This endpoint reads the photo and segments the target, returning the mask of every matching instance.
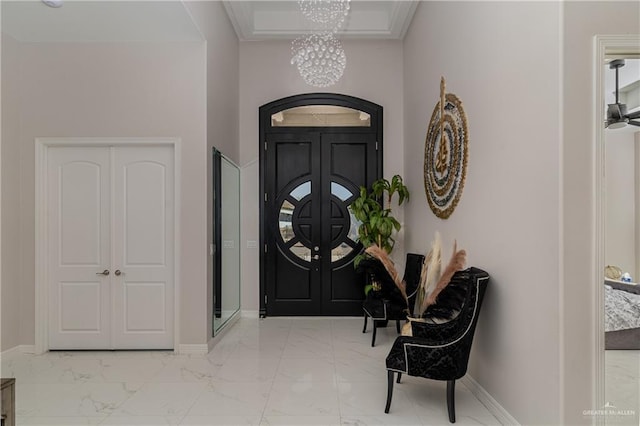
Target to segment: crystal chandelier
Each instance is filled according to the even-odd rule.
[[[291,63],[297,65],[300,74],[306,83],[312,86],[319,87],[327,87],[333,85],[342,77],[346,64],[346,57],[340,41],[333,36],[331,32],[325,33],[314,33],[294,40],[292,44],[292,58]]]
[[[350,6],[350,0],[298,0],[299,7],[303,15],[312,22],[319,25],[323,30],[336,32],[342,26],[349,12]]]
[[[350,8],[349,4],[350,0],[297,0],[303,15],[313,22],[317,30],[307,35],[295,39],[292,43],[292,55],[291,64],[296,65],[300,74],[306,83],[315,87],[327,87],[336,83],[342,76],[346,66],[346,56],[341,43],[334,35],[343,24],[348,14]]]

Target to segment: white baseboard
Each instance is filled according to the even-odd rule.
[[[19,355],[23,353],[22,352],[20,348],[20,346],[16,346],[12,348],[1,352],[0,355],[0,359],[5,360],[10,360]]]
[[[19,345],[4,351],[0,352],[0,359],[10,359],[17,356],[21,354],[31,354],[35,353],[35,345]]]
[[[180,344],[177,353],[183,355],[206,355],[209,351],[208,344]]]
[[[482,386],[469,375],[467,374],[460,380],[471,392],[489,411],[502,425],[519,426],[520,424],[514,417],[491,396]]]
[[[241,313],[241,317],[244,318],[248,318],[255,319],[259,318],[259,311],[257,310],[242,310]]]
[[[20,345],[20,349],[21,353],[26,354],[34,354],[35,352],[35,345]]]

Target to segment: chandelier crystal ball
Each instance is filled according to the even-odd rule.
[[[330,31],[325,33],[316,33],[308,35],[295,39],[292,43],[292,56],[291,63],[296,65],[300,74],[306,83],[315,87],[327,87],[336,83],[342,76],[346,66],[346,56],[339,40],[334,37]]]
[[[324,30],[336,32],[343,24],[349,12],[350,6],[350,0],[298,0],[299,7],[303,15],[308,19],[318,25]]]

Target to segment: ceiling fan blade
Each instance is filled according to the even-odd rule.
[[[640,118],[640,110],[633,112],[625,115],[625,117],[629,118],[630,119],[635,119]]]
[[[629,121],[628,124],[629,124],[640,127],[640,122],[636,121]]]

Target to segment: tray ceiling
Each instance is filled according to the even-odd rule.
[[[40,0],[22,0],[18,1],[0,0],[2,11],[2,32],[24,42],[41,42],[194,41],[203,39],[183,2],[178,0],[152,1],[114,1],[94,0],[84,1],[66,0],[63,6],[55,9],[45,6]],[[294,0],[275,1],[269,0],[250,1],[240,0],[222,1],[239,40],[292,39],[313,29],[299,10],[298,2]],[[403,39],[417,6],[418,1],[351,0],[351,9],[343,30],[339,32],[340,38]]]
[[[233,0],[222,2],[240,40],[291,39],[308,32],[313,29],[307,19],[301,14],[297,1],[272,1],[268,0],[254,1],[244,1]],[[351,0],[351,9],[343,29],[338,33],[341,38],[366,38],[389,39],[403,39],[418,4],[418,1],[379,1]]]

